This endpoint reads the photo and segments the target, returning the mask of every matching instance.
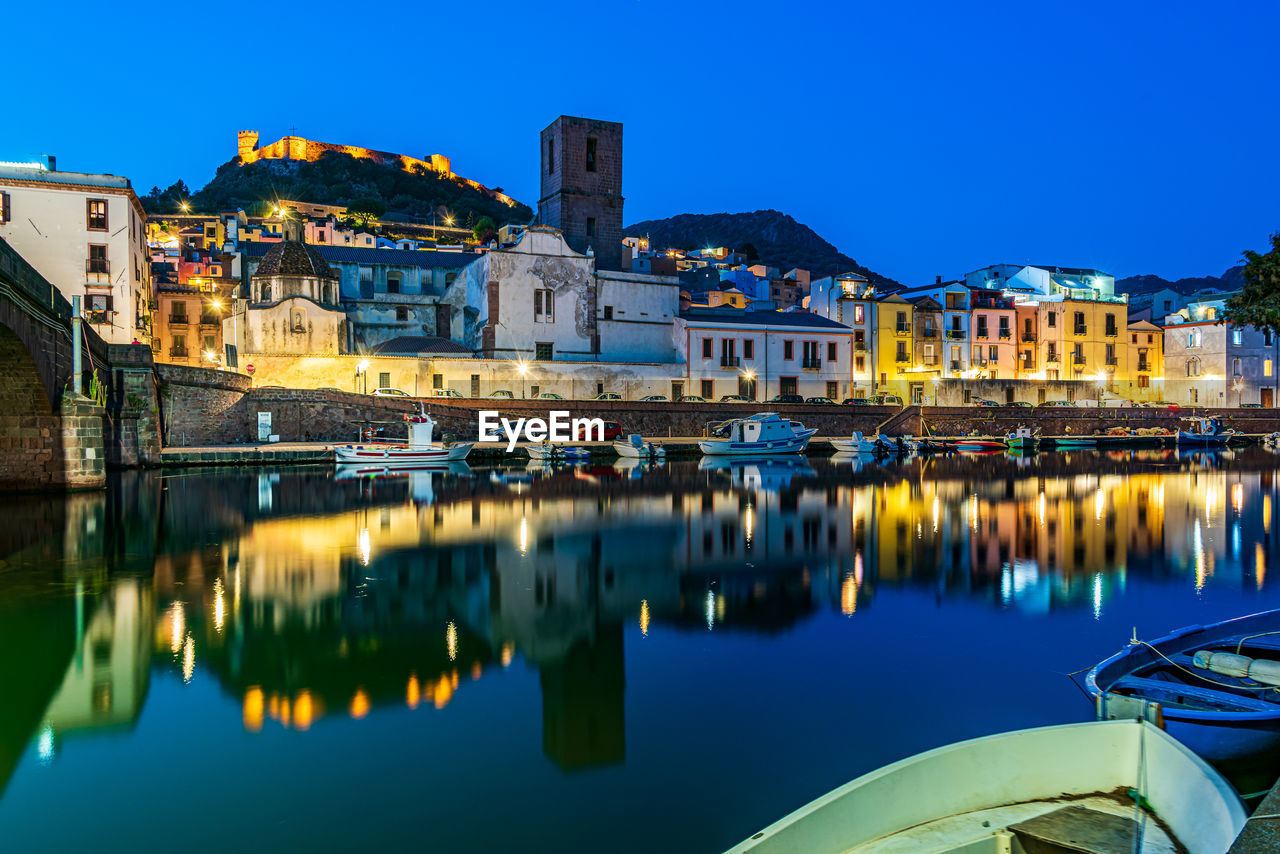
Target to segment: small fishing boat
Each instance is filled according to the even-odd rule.
[[[1038,437],[1032,429],[1027,427],[1020,427],[1007,435],[1005,440],[1008,448],[1017,451],[1027,451],[1037,449],[1039,442]]]
[[[1216,418],[1204,417],[1193,417],[1186,419],[1191,425],[1191,430],[1179,430],[1177,441],[1179,445],[1226,445],[1235,434],[1235,430],[1223,428],[1220,420]]]
[[[1262,444],[1269,449],[1273,450],[1280,449],[1280,432],[1275,432],[1264,435],[1261,440]]]
[[[1098,438],[1094,436],[1063,436],[1054,438],[1054,449],[1059,450],[1084,449],[1096,449],[1098,445]]]
[[[524,449],[530,460],[546,462],[555,461],[578,461],[590,459],[591,454],[590,449],[581,447],[556,445],[548,442],[527,445]]]
[[[1217,771],[1157,727],[1144,721],[1118,720],[1027,729],[952,744],[902,760],[858,778],[804,806],[730,850],[729,854],[844,854],[898,854],[927,851],[931,854],[991,854],[1030,851],[1186,852],[1190,854],[1223,854],[1245,824],[1245,811],[1233,789]]]
[[[775,413],[759,413],[748,417],[732,420],[725,425],[726,438],[701,440],[698,444],[704,454],[714,456],[758,456],[766,454],[793,454],[802,453],[817,430],[804,427],[801,423],[782,418]]]
[[[831,444],[837,452],[846,453],[854,453],[873,454],[880,450],[879,441],[879,436],[867,438],[861,431],[854,431],[850,439],[834,438],[830,440]]]
[[[877,435],[874,440],[880,452],[885,454],[899,456],[914,453],[918,448],[918,442],[911,435],[893,436]]]
[[[955,447],[958,451],[965,453],[986,453],[1004,451],[1007,446],[1004,441],[974,437],[967,437],[956,440]]]
[[[473,442],[454,443],[447,445],[433,442],[434,422],[423,409],[419,415],[406,416],[408,427],[408,437],[406,443],[378,442],[338,445],[334,449],[337,462],[343,464],[365,464],[376,463],[399,466],[407,464],[465,460],[473,446]]]
[[[1096,701],[1099,716],[1135,713],[1127,707],[1137,704],[1161,719],[1166,730],[1204,758],[1213,761],[1240,760],[1280,747],[1280,619],[1280,609],[1203,626],[1187,626],[1148,643],[1133,637],[1127,647],[1090,670],[1085,681],[1086,690]]]
[[[640,434],[630,434],[625,441],[619,440],[612,443],[615,450],[620,457],[642,459],[663,458],[667,455],[664,447],[643,440]]]

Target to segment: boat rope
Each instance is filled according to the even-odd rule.
[[[1255,639],[1261,637],[1280,634],[1280,631],[1269,631],[1246,636],[1242,637],[1237,645],[1236,654],[1240,654],[1243,646],[1246,641]]]
[[[1136,644],[1145,646],[1158,656],[1174,667],[1200,680],[1226,688],[1236,690],[1259,691],[1280,691],[1280,689],[1272,686],[1260,685],[1256,686],[1238,685],[1217,681],[1203,674],[1185,667],[1169,658],[1149,643],[1139,640]]]

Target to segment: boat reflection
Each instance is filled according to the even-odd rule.
[[[699,462],[699,470],[723,473],[728,475],[730,482],[737,487],[754,490],[778,491],[790,485],[794,477],[812,475],[814,471],[806,457],[796,454],[752,457],[704,456]]]

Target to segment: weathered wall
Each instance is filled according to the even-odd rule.
[[[235,409],[249,389],[252,382],[246,375],[185,366],[159,364],[155,366],[159,382],[161,438],[164,445],[210,444],[210,437],[237,437],[221,439],[220,443],[249,441],[241,429]]]

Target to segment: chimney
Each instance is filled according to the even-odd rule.
[[[938,285],[942,284],[942,276],[937,274],[935,284],[939,284]]]

